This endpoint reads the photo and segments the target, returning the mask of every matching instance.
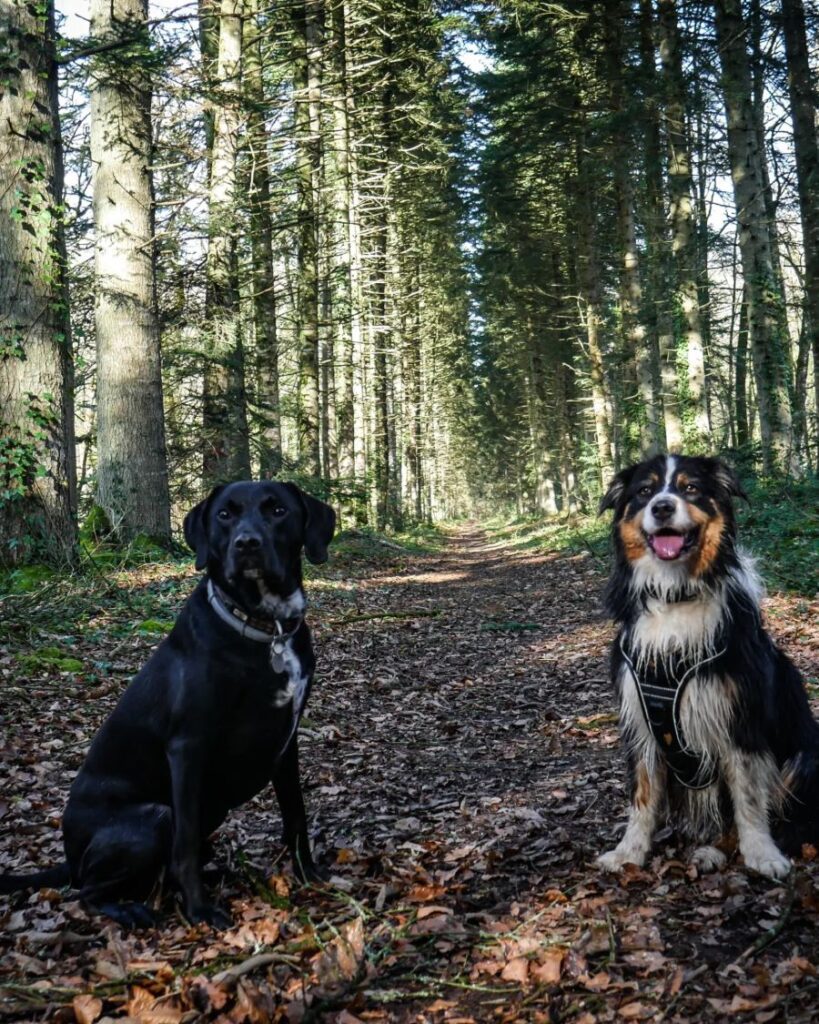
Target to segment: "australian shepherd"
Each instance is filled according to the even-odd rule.
[[[703,870],[713,870],[725,864],[724,841],[733,828],[746,867],[775,879],[787,875],[792,864],[785,853],[799,853],[803,842],[819,843],[819,724],[813,719],[799,672],[764,630],[760,611],[761,585],[751,558],[737,546],[733,498],[745,496],[736,475],[725,463],[713,458],[665,454],[618,472],[601,502],[600,511],[614,509],[615,563],[605,596],[608,610],[620,627],[612,652],[612,676],[619,693],[621,733],[628,756],[631,784],[630,813],[625,833],[615,848],[597,858],[599,867],[615,871],[627,863],[643,865],[659,823],[665,818],[693,848],[692,860]]]

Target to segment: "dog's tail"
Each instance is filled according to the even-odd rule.
[[[70,884],[70,874],[67,862],[64,862],[53,867],[36,872],[25,874],[0,874],[0,894],[6,895],[25,889],[36,889],[47,886],[64,886]]]

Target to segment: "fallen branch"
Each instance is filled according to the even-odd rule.
[[[234,985],[241,977],[257,969],[265,967],[275,963],[283,963],[291,967],[299,965],[299,958],[279,953],[267,953],[253,956],[238,964],[216,975],[212,979],[213,983],[227,987]]]

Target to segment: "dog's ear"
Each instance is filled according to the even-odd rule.
[[[749,504],[749,499],[735,470],[721,459],[712,459],[712,470],[714,478],[720,487],[726,492],[729,497],[739,497]]]
[[[285,484],[300,500],[305,513],[304,552],[309,561],[314,564],[322,564],[328,560],[328,547],[334,534],[336,521],[336,513],[330,505],[304,492],[295,483],[289,482]]]
[[[632,478],[637,467],[631,466],[616,474],[610,483],[608,489],[601,499],[598,509],[598,515],[601,515],[606,510],[615,508],[621,499]]]
[[[183,523],[183,530],[186,543],[196,554],[195,567],[199,571],[205,568],[208,562],[209,554],[208,525],[208,513],[213,500],[222,489],[224,485],[219,485],[210,492],[209,496],[195,506],[186,516]]]

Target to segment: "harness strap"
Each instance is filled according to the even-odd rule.
[[[716,765],[710,763],[703,752],[691,749],[688,745],[683,732],[680,714],[682,698],[686,687],[700,669],[725,654],[725,648],[701,660],[688,668],[680,680],[675,678],[665,686],[660,680],[650,682],[641,679],[631,658],[625,648],[625,636],[620,637],[620,649],[635,684],[644,718],[670,770],[679,783],[687,788],[697,790],[706,788],[717,781],[719,772]]]

